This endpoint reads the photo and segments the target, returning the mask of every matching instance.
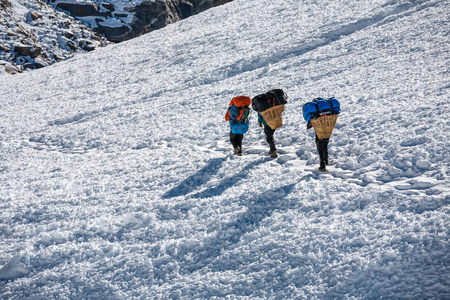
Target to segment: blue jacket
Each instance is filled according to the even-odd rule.
[[[233,104],[229,109],[230,114],[229,118],[229,122],[232,134],[244,134],[248,131],[249,125],[249,121],[248,119],[244,122],[243,123],[236,121],[236,117],[238,110],[238,108]]]
[[[264,126],[268,126],[266,122],[260,113],[258,111],[258,123],[263,123]]]

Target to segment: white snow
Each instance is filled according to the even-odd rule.
[[[446,1],[352,1],[236,0],[130,41],[100,49],[36,71],[0,78],[0,299],[446,299],[450,298],[450,182],[449,177],[450,57],[448,40],[450,7]],[[280,158],[270,160],[264,137],[253,112],[249,132],[244,136],[243,157],[233,157],[224,116],[231,97],[243,94],[252,97],[273,88],[282,88],[290,95],[284,114],[284,126],[274,133]],[[342,112],[330,142],[330,164],[326,173],[317,172],[318,159],[312,130],[307,131],[301,112],[302,105],[313,98],[334,96],[341,101]]]

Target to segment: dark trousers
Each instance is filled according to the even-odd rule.
[[[233,148],[239,147],[242,148],[242,144],[243,136],[245,135],[241,134],[233,134],[231,131],[230,133],[230,141],[233,146]]]
[[[271,152],[272,151],[276,151],[275,143],[274,140],[274,136],[275,130],[270,128],[268,125],[265,125],[264,128],[264,132],[266,136],[266,140],[270,147]]]
[[[329,138],[321,139],[318,138],[316,134],[316,144],[317,148],[320,158],[320,167],[323,168],[328,164],[328,148]]]

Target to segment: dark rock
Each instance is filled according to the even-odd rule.
[[[214,7],[222,5],[232,1],[233,0],[229,1],[231,0],[217,0],[213,5]]]
[[[17,74],[19,71],[15,66],[9,63],[7,63],[4,68],[5,68],[5,71],[10,74]]]
[[[41,16],[38,12],[34,11],[31,11],[33,12],[30,12],[30,16],[32,20],[36,20],[40,18],[42,18],[42,14]]]
[[[67,40],[67,45],[71,50],[76,51],[78,48],[77,44],[73,41],[69,40],[68,42]]]
[[[29,45],[19,44],[14,44],[14,48],[13,51],[16,52],[21,55],[25,56],[29,56],[33,47]]]
[[[115,8],[113,4],[105,3],[100,4],[106,9],[110,11],[111,12],[115,11]]]
[[[42,51],[43,50],[39,47],[35,46],[31,49],[30,56],[30,57],[34,58],[40,55]]]
[[[33,63],[26,63],[25,65],[24,63],[24,68],[27,69],[35,69],[35,64]]]
[[[69,39],[76,38],[76,35],[70,31],[66,31],[68,30],[64,31],[64,36]]]
[[[91,41],[87,40],[81,40],[79,43],[79,47],[84,50],[87,51],[91,51],[95,50],[96,47],[95,46]]]
[[[49,65],[49,64],[41,59],[37,58],[34,60],[34,64],[37,69],[45,67]]]
[[[113,16],[117,18],[124,18],[128,17],[128,14],[114,13]]]
[[[111,12],[103,13],[99,12],[99,11],[98,7],[94,4],[87,4],[67,3],[58,3],[56,6],[57,9],[63,10],[68,12],[72,15],[79,17],[94,16],[111,16]]]
[[[14,51],[23,56],[29,56],[32,58],[34,58],[41,54],[42,51],[40,47],[36,46],[20,44],[15,44],[14,47]]]
[[[113,28],[101,25],[101,20],[98,21],[98,27],[93,30],[103,35],[111,41],[115,42],[119,42],[127,40],[148,32],[162,28],[169,24],[176,22],[206,10],[212,7],[224,4],[233,0],[156,0],[154,1],[145,1],[134,7],[123,8],[124,10],[135,14],[132,23],[128,26],[124,25],[123,27]],[[120,18],[126,18],[128,15],[121,13],[115,13],[114,16]]]
[[[53,54],[53,58],[57,61],[61,61],[65,60],[65,58],[61,56],[60,56],[57,54]]]
[[[136,36],[133,31],[132,31],[125,25],[121,27],[114,27],[100,26],[95,29],[98,33],[103,35],[113,42],[119,42],[130,39]]]

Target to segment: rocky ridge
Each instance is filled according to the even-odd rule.
[[[39,0],[0,0],[0,74],[14,74],[29,69],[41,68],[72,57],[74,53],[91,51],[100,46],[108,45],[108,40],[92,30],[88,26],[65,13],[56,10]]]
[[[109,41],[118,42],[130,39],[153,30],[159,29],[169,24],[183,19],[206,10],[212,7],[219,6],[233,0],[136,0],[132,1],[126,0],[93,0],[89,1],[71,0],[48,0],[48,3],[56,9],[64,11],[85,23],[89,24],[90,28],[106,37]]]
[[[160,28],[206,10],[212,7],[224,4],[233,0],[91,0],[0,0],[0,75],[8,73],[13,74],[27,70],[40,68],[71,57],[77,52],[88,52],[112,42],[121,42]]]

